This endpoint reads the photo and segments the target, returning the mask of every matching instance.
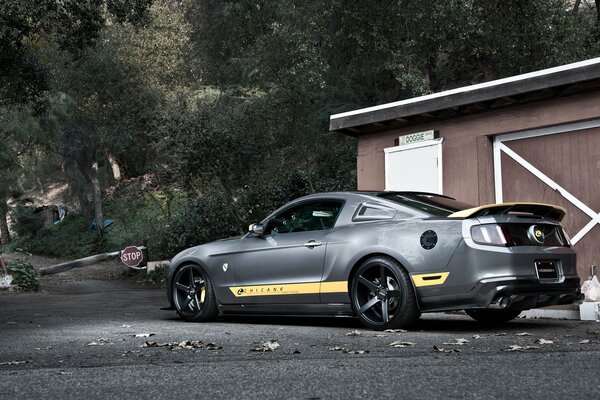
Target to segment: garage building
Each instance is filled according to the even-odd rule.
[[[568,210],[563,222],[578,254],[578,273],[582,279],[588,279],[591,264],[600,262],[600,130],[600,57],[590,60],[372,107],[342,113],[330,116],[330,130],[358,138],[357,172],[358,190],[409,190],[441,193],[475,205],[499,202],[524,201],[556,204]]]

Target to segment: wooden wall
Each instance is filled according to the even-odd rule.
[[[600,212],[600,128],[586,130],[505,142],[507,146],[596,212]],[[571,237],[575,236],[582,228],[590,222],[591,218],[524,168],[509,157],[503,153],[502,164],[503,196],[505,201],[535,201],[559,205],[568,210],[563,224]],[[592,263],[600,264],[600,226],[596,224],[574,247],[578,254],[578,273],[583,278],[587,278]]]

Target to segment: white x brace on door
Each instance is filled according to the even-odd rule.
[[[590,222],[583,227],[571,240],[574,245],[585,236],[596,224],[600,224],[600,213],[597,213],[564,188],[503,143],[509,141],[556,134],[571,132],[600,127],[600,120],[592,120],[576,123],[549,127],[495,136],[493,146],[494,171],[495,193],[495,199],[497,203],[503,202],[502,173],[501,158],[502,152],[511,158],[551,188],[557,192],[591,218]]]

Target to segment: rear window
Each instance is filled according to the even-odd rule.
[[[435,216],[445,217],[455,212],[471,208],[475,206],[458,201],[449,197],[432,194],[420,193],[398,193],[390,192],[388,193],[380,193],[377,196],[397,203],[406,206],[413,208],[428,214]]]

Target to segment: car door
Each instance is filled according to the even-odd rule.
[[[250,234],[241,240],[239,251],[234,256],[234,271],[236,287],[231,290],[241,303],[319,303],[320,280],[322,276],[328,235],[336,220],[343,205],[342,200],[318,200],[293,205],[272,216],[266,223],[263,235]]]

